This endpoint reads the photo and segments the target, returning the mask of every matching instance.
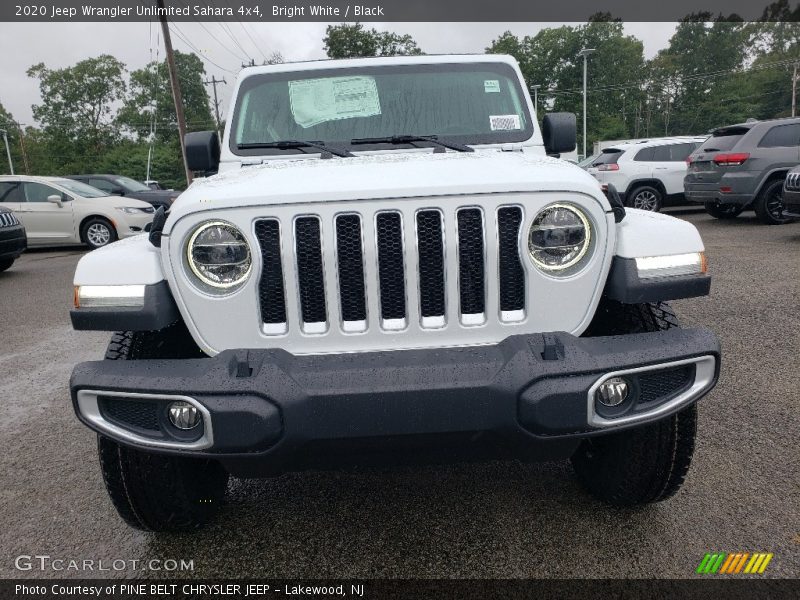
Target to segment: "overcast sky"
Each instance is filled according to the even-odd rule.
[[[25,124],[33,123],[31,105],[40,102],[37,81],[27,77],[26,70],[33,64],[43,62],[50,68],[59,68],[71,65],[83,59],[106,53],[115,56],[131,71],[144,66],[151,58],[151,44],[155,53],[156,35],[160,28],[147,22],[134,23],[3,23],[0,43],[0,101],[16,120]],[[225,108],[236,76],[246,55],[260,63],[273,52],[280,52],[287,61],[324,58],[323,39],[326,23],[178,23],[176,29],[207,57],[205,64],[208,76],[225,77],[228,84],[218,87]],[[482,52],[492,40],[508,29],[517,35],[533,35],[542,28],[561,25],[557,23],[370,23],[366,26],[411,34],[426,53],[465,53]],[[645,54],[648,59],[666,45],[675,28],[675,23],[626,23],[625,32],[643,41]],[[173,35],[173,45],[179,51],[192,51],[177,35]],[[163,44],[158,56],[163,59]]]

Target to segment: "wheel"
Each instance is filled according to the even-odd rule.
[[[663,200],[663,194],[657,188],[650,186],[642,186],[634,189],[628,196],[628,205],[633,208],[655,212],[661,211]]]
[[[85,222],[81,229],[81,240],[94,249],[102,247],[117,240],[118,238],[116,231],[113,225],[105,219],[98,217],[93,217]]]
[[[157,532],[194,530],[204,525],[214,517],[223,502],[229,473],[215,460],[171,456],[146,452],[121,445],[99,434],[98,439],[98,456],[106,489],[119,515],[127,524],[138,529]],[[188,358],[202,355],[191,339],[182,322],[158,332],[126,332],[114,334],[106,352],[106,360],[131,360],[151,358]]]
[[[597,499],[616,506],[634,506],[662,501],[672,496],[680,489],[690,466],[695,444],[697,415],[696,405],[692,405],[679,413],[650,424],[610,434],[584,439],[571,459],[574,470],[583,487]],[[663,330],[680,326],[674,313],[667,303],[655,303],[628,305],[604,300],[590,328],[590,335],[613,335]]]
[[[783,215],[783,206],[782,195],[784,183],[782,179],[778,179],[767,182],[759,194],[754,204],[755,213],[762,223],[770,225],[775,225],[784,224],[792,220],[792,219]]]
[[[8,269],[12,266],[16,259],[12,258],[1,258],[0,261],[0,272],[6,271]]]
[[[721,219],[732,219],[738,216],[744,209],[744,207],[736,204],[722,204],[716,201],[708,201],[704,203],[705,211],[714,218]]]

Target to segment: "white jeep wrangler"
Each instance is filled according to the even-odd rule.
[[[75,274],[74,328],[115,331],[104,360],[76,365],[70,382],[78,418],[98,434],[100,462],[107,489],[121,517],[132,526],[157,531],[196,528],[208,520],[223,500],[229,475],[257,478],[292,470],[347,464],[490,458],[571,459],[580,482],[595,496],[618,506],[665,500],[680,488],[695,446],[696,402],[716,384],[721,356],[715,335],[705,329],[681,329],[665,300],[708,294],[710,284],[700,237],[691,223],[623,207],[613,189],[605,195],[596,181],[580,168],[553,156],[575,149],[575,115],[548,114],[540,128],[518,66],[510,56],[409,56],[250,67],[239,75],[221,149],[215,133],[191,133],[185,142],[191,168],[219,174],[195,181],[165,215],[159,211],[150,234],[118,242],[82,257]]]

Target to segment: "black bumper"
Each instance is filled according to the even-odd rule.
[[[791,190],[784,188],[782,199],[784,207],[783,214],[789,217],[800,218],[800,190]]]
[[[213,358],[188,360],[99,361],[77,364],[70,380],[76,415],[89,427],[124,444],[157,452],[218,457],[234,474],[261,475],[315,466],[341,451],[343,456],[390,455],[432,446],[452,453],[455,461],[462,454],[535,457],[543,454],[569,455],[582,437],[618,430],[623,426],[597,426],[590,421],[590,388],[605,375],[616,371],[706,357],[711,365],[705,384],[685,398],[689,384],[675,380],[672,390],[660,370],[630,376],[637,394],[641,393],[642,406],[631,406],[627,414],[646,419],[625,426],[633,427],[654,419],[645,416],[653,412],[660,419],[691,404],[714,386],[719,370],[719,345],[713,333],[702,329],[672,330],[662,332],[582,339],[563,333],[512,336],[498,345],[463,348],[309,356],[294,356],[280,350],[226,351]],[[164,394],[188,397],[200,405],[207,416],[192,442],[191,433],[175,436],[169,431]],[[135,423],[120,422],[99,407],[132,401],[151,411],[160,431],[141,429],[141,418],[115,409],[112,414]],[[662,398],[653,397],[652,389],[663,389]],[[121,398],[114,393],[143,396]]]
[[[25,229],[21,226],[0,228],[0,258],[16,258],[22,254],[27,248],[27,241]]]

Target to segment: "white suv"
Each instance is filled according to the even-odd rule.
[[[658,211],[666,205],[684,202],[684,191],[683,182],[687,169],[686,158],[705,141],[706,137],[674,137],[657,139],[636,143],[619,144],[603,150],[587,169],[601,184],[613,184],[628,206],[651,211]]]

